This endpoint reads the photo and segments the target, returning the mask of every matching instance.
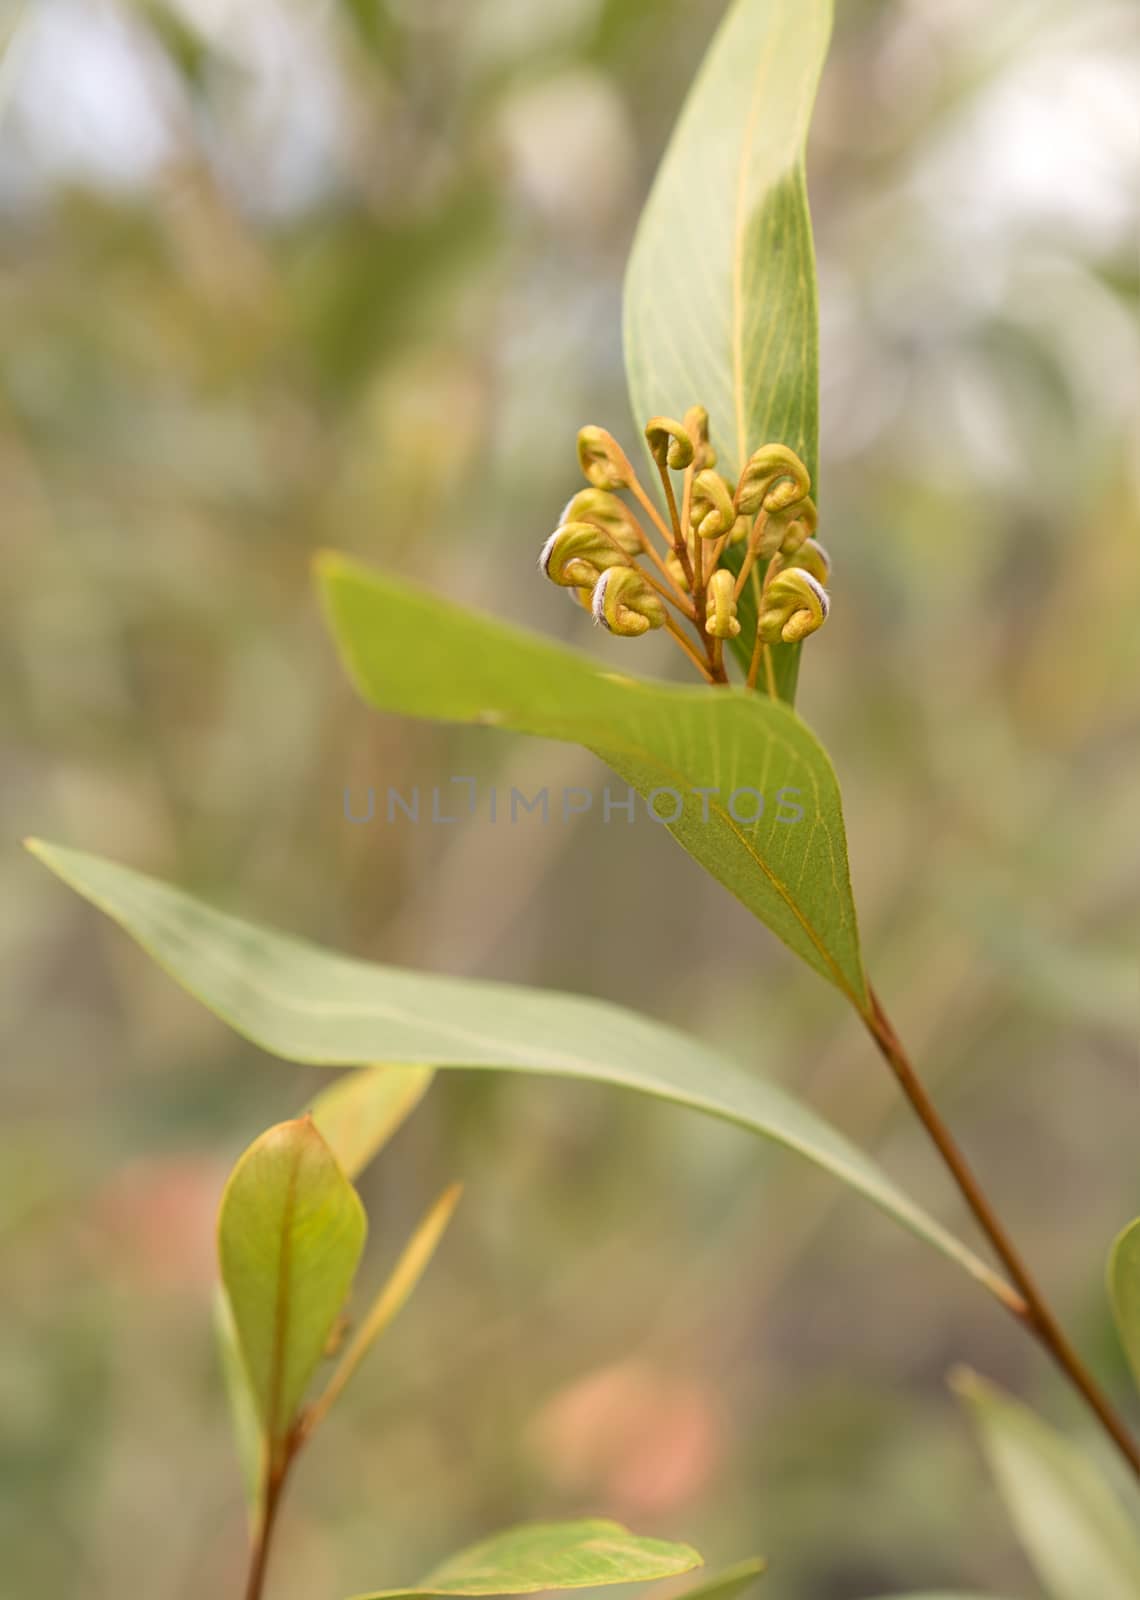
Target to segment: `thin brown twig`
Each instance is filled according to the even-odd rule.
[[[263,1504],[252,1543],[250,1564],[245,1592],[245,1600],[262,1600],[271,1546],[284,1489],[294,1455],[291,1444],[279,1463],[269,1470],[266,1480]]]
[[[982,1188],[961,1149],[930,1098],[876,994],[869,989],[869,1008],[862,1012],[863,1020],[908,1100],[932,1140],[969,1207],[1020,1294],[1022,1303],[1002,1301],[1016,1318],[1044,1348],[1090,1408],[1135,1474],[1140,1479],[1140,1449],[1062,1328],[1037,1283]]]

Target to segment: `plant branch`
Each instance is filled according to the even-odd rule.
[[[961,1149],[930,1098],[874,991],[869,989],[870,1008],[862,1013],[864,1022],[955,1181],[966,1202],[1019,1291],[1020,1301],[1002,1299],[1005,1306],[1044,1348],[1085,1401],[1139,1479],[1140,1475],[1140,1449],[1065,1333],[1026,1264],[987,1197]]]
[[[255,1532],[251,1543],[250,1562],[244,1600],[262,1600],[270,1552],[286,1481],[301,1442],[300,1434],[294,1431],[286,1441],[280,1458],[272,1463],[266,1475],[262,1504]]]

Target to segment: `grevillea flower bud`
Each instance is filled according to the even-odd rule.
[[[796,643],[823,626],[829,612],[829,597],[821,583],[807,571],[795,567],[783,571],[768,584],[764,592],[759,617],[760,638],[767,643]]]
[[[645,436],[652,455],[659,466],[682,470],[688,467],[693,461],[695,450],[694,440],[683,424],[667,417],[653,417],[645,427]]]
[[[632,466],[621,447],[608,431],[590,424],[580,430],[578,436],[578,456],[584,476],[593,487],[605,490],[617,490],[629,487],[634,477]]]
[[[801,569],[809,573],[821,584],[826,586],[830,576],[831,564],[828,552],[816,540],[809,538],[791,555],[783,552],[781,558],[785,567]]]
[[[627,565],[629,559],[599,527],[587,522],[570,522],[557,529],[546,542],[540,554],[539,563],[544,575],[559,586],[592,588],[604,571],[616,565]]]
[[[711,470],[703,470],[696,475],[693,483],[691,515],[693,529],[702,540],[716,538],[732,530],[737,519],[730,487],[721,475]]]
[[[810,476],[804,464],[792,450],[781,444],[768,444],[755,451],[746,464],[737,488],[735,502],[738,511],[752,515],[763,509],[771,513],[785,508],[807,495],[811,486]]]
[[[564,509],[560,518],[560,526],[572,522],[588,522],[608,533],[627,555],[634,556],[642,551],[643,543],[636,518],[628,506],[612,492],[588,487],[573,496]]]
[[[720,639],[730,639],[739,635],[742,627],[737,619],[737,606],[735,594],[735,578],[733,572],[722,568],[713,573],[708,585],[706,632],[712,637]]]
[[[786,557],[792,557],[815,532],[819,520],[814,502],[810,496],[805,496],[802,500],[794,504],[782,515],[775,519],[782,529],[779,548]]]
[[[665,559],[665,567],[671,579],[682,592],[687,594],[690,590],[690,584],[680,558],[674,553],[670,553]]]
[[[685,430],[694,441],[695,449],[694,461],[698,470],[711,469],[716,463],[716,452],[709,440],[709,414],[703,406],[695,405],[686,412],[684,420]]]
[[[613,633],[629,637],[636,637],[664,625],[666,618],[665,606],[661,598],[640,573],[630,567],[614,567],[603,573],[594,590],[592,606],[593,619]]]

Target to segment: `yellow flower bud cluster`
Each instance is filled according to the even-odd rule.
[[[646,492],[625,452],[610,433],[596,425],[583,428],[578,437],[579,462],[588,485],[571,499],[539,556],[543,575],[569,590],[598,623],[619,636],[636,637],[664,627],[709,682],[727,682],[723,642],[741,637],[740,598],[749,583],[757,604],[748,685],[756,688],[761,660],[767,665],[767,690],[774,691],[767,645],[799,642],[822,626],[828,615],[829,557],[815,538],[817,519],[808,470],[793,450],[780,443],[765,444],[750,456],[735,486],[716,470],[717,456],[709,438],[709,418],[703,407],[693,406],[682,421],[659,415],[647,423],[644,436],[661,481],[663,507]]]

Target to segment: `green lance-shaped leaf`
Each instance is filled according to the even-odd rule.
[[[729,9],[687,98],[640,221],[627,272],[624,308],[626,365],[633,412],[639,426],[653,414],[680,416],[695,402],[707,407],[719,468],[735,483],[746,459],[760,445],[777,442],[793,448],[818,482],[818,315],[815,264],[804,167],[805,141],[831,30],[832,0],[737,0]],[[800,646],[777,645],[774,654],[780,698],[793,700]],[[754,605],[748,589],[742,596],[740,654],[746,658],[754,635]]]
[[[355,1180],[386,1144],[423,1098],[433,1078],[432,1070],[422,1066],[380,1065],[349,1073],[314,1098],[306,1109],[347,1177]]]
[[[994,1475],[1030,1561],[1051,1600],[1135,1600],[1140,1594],[1140,1539],[1135,1521],[1129,1516],[1086,1456],[1023,1404],[968,1371],[955,1375],[954,1386],[969,1406]]]
[[[488,724],[587,746],[644,797],[654,796],[654,810],[687,851],[809,964],[865,1011],[867,1004],[838,784],[828,756],[806,725],[788,707],[741,690],[671,687],[602,672],[589,658],[438,599],[435,595],[370,572],[335,555],[319,564],[326,606],[345,664],[362,695],[380,709],[439,720]]]
[[[181,891],[107,860],[35,841],[30,846],[44,863],[132,935],[168,973],[243,1036],[284,1059],[337,1067],[379,1061],[522,1072],[587,1080],[623,1087],[733,1122],[795,1151],[849,1185],[1000,1295],[1009,1294],[992,1270],[905,1195],[873,1161],[811,1110],[751,1071],[745,1073],[704,1044],[623,1008],[578,997],[498,983],[451,979],[353,960],[220,913]]]
[[[221,1271],[244,1364],[270,1453],[278,1449],[291,1430],[306,1390],[349,1293],[364,1244],[367,1224],[362,1203],[310,1119],[282,1123],[262,1135],[242,1156],[229,1179],[220,1209],[218,1235]]]
[[[703,1564],[699,1553],[689,1546],[639,1537],[613,1521],[592,1519],[575,1522],[529,1524],[493,1536],[444,1561],[414,1589],[378,1591],[358,1600],[417,1600],[426,1596],[510,1595],[657,1580],[683,1574]]]
[[[1140,1384],[1140,1219],[1137,1219],[1124,1229],[1115,1242],[1109,1258],[1108,1276],[1109,1290],[1121,1339],[1138,1384]]]

